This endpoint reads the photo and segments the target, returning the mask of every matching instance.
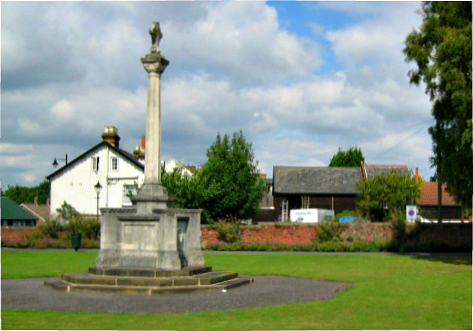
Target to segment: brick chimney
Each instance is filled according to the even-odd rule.
[[[119,142],[120,138],[117,133],[118,131],[119,130],[115,127],[113,126],[106,126],[104,129],[104,134],[103,132],[102,137],[103,141],[108,143],[112,145],[117,148],[119,148]]]
[[[145,136],[142,136],[141,139],[141,147],[140,145],[136,145],[135,150],[134,148],[133,154],[137,159],[144,160],[145,158]]]

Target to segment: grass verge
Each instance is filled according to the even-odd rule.
[[[242,274],[265,275],[277,275],[354,282],[353,287],[329,300],[324,301],[197,313],[152,315],[134,314],[111,314],[72,312],[28,311],[2,311],[2,329],[96,329],[207,330],[330,329],[472,329],[472,311],[471,256],[446,256],[420,257],[397,255],[328,255],[300,254],[218,254],[206,253],[206,263],[216,269],[237,271]],[[25,251],[2,251],[2,278],[27,277],[57,275],[63,272],[83,271],[94,263],[97,252]],[[50,274],[41,270],[50,268]],[[63,265],[54,267],[55,263]]]

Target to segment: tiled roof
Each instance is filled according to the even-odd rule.
[[[10,199],[6,197],[1,197],[0,204],[1,212],[1,220],[36,220],[37,218],[22,208],[16,203]]]
[[[433,206],[438,205],[438,186],[437,182],[424,182],[421,188],[421,198],[416,200],[417,205]],[[442,186],[442,206],[451,205],[458,205],[454,200],[452,196],[446,191],[446,185],[445,182]]]
[[[277,194],[345,194],[356,195],[358,192],[357,185],[362,179],[361,167],[309,167],[287,166],[273,166],[273,192]],[[403,175],[408,175],[408,170],[406,165],[370,165],[366,167],[367,178],[370,178],[393,171],[399,172]]]
[[[38,219],[45,220],[49,218],[50,210],[50,206],[45,204],[46,205],[39,205],[32,203],[28,204],[21,204],[20,207],[21,207],[27,211],[35,215]]]
[[[361,170],[357,167],[308,167],[286,166],[274,166],[273,173],[274,193],[299,194],[357,194],[356,184],[361,180]]]
[[[372,178],[379,175],[389,173],[394,170],[398,171],[401,175],[407,175],[408,173],[408,169],[406,165],[365,165],[366,170],[368,178]]]

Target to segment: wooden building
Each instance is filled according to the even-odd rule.
[[[355,210],[357,198],[357,184],[364,178],[371,178],[375,176],[395,170],[405,174],[409,173],[406,165],[397,165],[393,166],[385,165],[369,165],[361,164],[361,167],[311,167],[289,166],[273,166],[273,190],[275,214],[276,220],[285,220],[289,219],[289,212],[293,209],[300,209],[317,208],[334,210],[335,214],[343,212],[345,210]]]

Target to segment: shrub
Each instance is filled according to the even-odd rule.
[[[93,240],[98,239],[100,231],[100,225],[99,221],[95,218],[84,218],[80,216],[76,216],[72,219],[71,219],[65,227],[70,233],[81,233],[84,238],[88,238]]]
[[[331,221],[329,222],[321,222],[318,229],[318,233],[316,237],[315,238],[315,242],[323,242],[321,243],[332,241],[340,241],[341,239],[341,234],[342,230],[340,225],[341,224],[335,221]]]
[[[44,225],[40,227],[43,236],[45,237],[49,237],[55,239],[59,238],[58,237],[60,232],[64,230],[64,226],[61,224],[59,220],[55,219],[51,220],[46,220]]]
[[[241,233],[240,222],[234,217],[230,217],[226,220],[220,220],[211,226],[216,230],[218,235],[218,239],[219,239],[227,243],[234,243],[240,240]]]
[[[389,220],[393,230],[393,238],[396,240],[400,240],[404,238],[405,238],[406,232],[406,220],[405,215],[399,210],[401,209],[393,208],[390,212],[389,216]]]

